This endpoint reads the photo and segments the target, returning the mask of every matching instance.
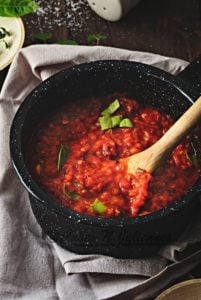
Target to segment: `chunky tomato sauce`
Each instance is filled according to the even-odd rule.
[[[114,114],[129,119],[132,123],[132,127],[116,127],[105,130],[101,129],[99,118],[102,111],[116,98],[112,97],[105,99],[92,99],[69,104],[63,107],[45,120],[31,140],[27,158],[29,163],[31,173],[42,188],[55,197],[59,203],[81,213],[105,217],[130,216],[144,215],[161,209],[185,194],[190,187],[196,182],[200,175],[200,163],[190,158],[193,150],[189,136],[180,144],[179,144],[165,163],[153,174],[146,172],[141,172],[135,175],[127,174],[126,170],[119,164],[118,160],[144,150],[153,144],[173,125],[172,117],[163,114],[156,108],[142,106],[137,101],[122,96],[118,98],[120,106]]]

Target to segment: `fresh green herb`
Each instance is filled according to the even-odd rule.
[[[91,205],[92,208],[94,212],[96,212],[100,214],[103,214],[107,209],[107,207],[98,199],[96,199]]]
[[[44,42],[42,43],[47,43],[52,37],[52,33],[48,32],[41,32],[37,34],[34,36],[35,41],[36,40]]]
[[[88,35],[88,36],[87,38],[90,43],[96,43],[94,44],[99,45],[101,40],[104,40],[108,38],[104,35],[100,33],[95,33],[97,34],[92,34]]]
[[[122,116],[119,115],[115,116],[111,116],[107,115],[109,116],[104,116],[99,118],[99,122],[102,130],[105,130],[113,128],[119,126],[122,119]]]
[[[116,115],[118,116],[113,116],[111,117],[112,127],[113,128],[120,125],[122,118],[122,116],[120,115]]]
[[[197,165],[198,167],[199,161],[199,160],[195,153],[193,154],[188,153],[188,151],[186,151],[186,155],[187,159],[191,162],[192,165],[196,167]]]
[[[77,41],[73,40],[65,40],[61,41],[55,43],[57,44],[64,45],[79,45],[79,43]]]
[[[73,192],[67,190],[65,185],[64,184],[64,189],[63,190],[65,195],[68,196],[71,200],[76,201],[78,200],[80,196],[77,194]]]
[[[101,127],[101,130],[106,130],[112,128],[112,121],[110,116],[103,116],[105,117],[101,117],[100,116],[99,121]]]
[[[68,156],[70,149],[69,147],[65,147],[65,146],[61,144],[58,156],[57,167],[58,171],[62,171],[61,170]]]
[[[113,113],[117,111],[120,106],[119,100],[118,99],[114,100],[104,111],[102,111],[101,115],[104,116],[112,115]]]
[[[101,113],[102,117],[99,118],[99,122],[102,130],[105,130],[113,128],[118,126],[121,127],[133,127],[133,124],[130,119],[126,118],[122,119],[122,116],[120,115],[112,116],[112,114],[116,112],[119,108],[120,107],[120,103],[118,99],[116,99],[103,111]]]
[[[35,11],[38,7],[38,5],[34,2],[36,1],[28,0],[1,0],[0,7],[0,16],[11,17],[18,17],[23,16],[30,13]]]
[[[119,125],[119,127],[129,127],[127,128],[132,127],[133,127],[133,124],[131,120],[127,118],[125,118],[122,120],[121,121]]]
[[[39,32],[41,33],[37,33],[34,37],[35,40],[38,41],[42,41],[44,43],[48,43],[64,45],[79,45],[79,43],[77,41],[73,40],[64,40],[56,42],[52,41],[51,40],[53,36],[54,35],[50,32]]]

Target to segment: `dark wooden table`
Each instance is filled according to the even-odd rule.
[[[134,50],[151,52],[183,59],[191,61],[197,56],[201,54],[201,0],[143,0],[122,20],[114,23],[103,20],[91,11],[85,0],[77,0],[72,1],[68,0],[38,0],[40,8],[37,13],[29,15],[23,18],[25,24],[26,34],[25,46],[36,43],[35,35],[41,32],[48,32],[52,33],[51,43],[68,39],[76,40],[81,44],[90,44],[87,40],[88,35],[94,33],[102,33],[108,37],[100,44]],[[0,73],[0,88],[4,80],[8,68]],[[201,277],[201,266],[192,272],[195,277]]]
[[[117,47],[129,49],[133,50],[146,51],[184,59],[190,61],[201,53],[201,0],[143,0],[122,20],[114,23],[106,21],[97,16],[89,7],[86,0],[37,0],[40,7],[37,13],[29,15],[23,18],[26,30],[26,36],[25,45],[36,44],[35,35],[40,32],[50,32],[53,34],[52,41],[59,41],[69,39],[77,40],[81,44],[89,44],[87,40],[87,36],[92,33],[101,33],[107,36],[106,40],[102,41],[102,44]],[[0,72],[0,87],[5,77],[7,70]]]

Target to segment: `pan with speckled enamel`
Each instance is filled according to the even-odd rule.
[[[195,213],[199,204],[199,193],[201,189],[201,179],[188,192],[184,197],[160,210],[144,216],[122,218],[102,218],[79,213],[61,205],[51,196],[42,190],[34,181],[25,163],[25,156],[26,146],[35,127],[47,114],[68,101],[106,95],[113,93],[124,92],[128,93],[139,101],[148,105],[160,108],[164,113],[172,115],[176,119],[187,109],[201,92],[201,61],[199,58],[176,77],[156,68],[144,64],[126,61],[111,60],[105,61],[99,61],[78,65],[62,71],[43,82],[27,97],[17,112],[12,125],[10,137],[10,147],[13,164],[21,181],[29,193],[32,209],[40,225],[49,236],[61,246],[74,252],[82,254],[93,253],[104,254],[121,258],[130,258],[154,255],[160,246],[174,241],[186,226]]]

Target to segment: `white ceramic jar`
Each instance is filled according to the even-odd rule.
[[[117,21],[119,20],[131,10],[140,0],[88,0],[88,2],[93,11],[95,11],[98,15],[107,20],[112,21]]]

